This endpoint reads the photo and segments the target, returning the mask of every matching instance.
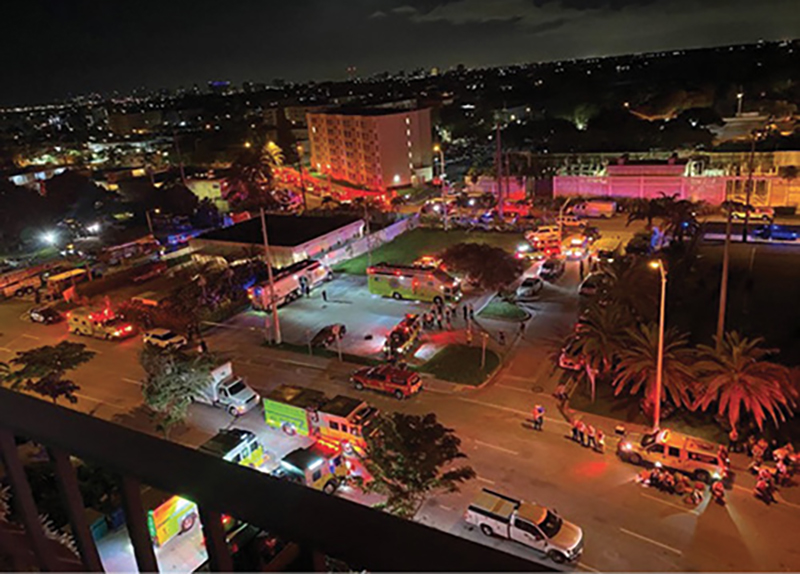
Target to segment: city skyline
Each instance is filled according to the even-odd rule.
[[[505,0],[490,3],[477,0],[386,0],[332,4],[311,0],[274,6],[245,2],[225,6],[210,2],[194,3],[190,12],[185,5],[145,3],[105,5],[88,1],[61,3],[43,0],[7,8],[11,21],[36,23],[32,26],[13,26],[6,35],[10,49],[3,54],[8,80],[0,105],[42,103],[94,92],[130,92],[143,86],[149,89],[203,86],[209,80],[268,82],[276,78],[294,81],[346,79],[350,65],[360,77],[380,72],[438,67],[443,70],[459,64],[479,67],[668,50],[789,39],[800,26],[800,15],[789,0],[774,0],[756,5],[741,0],[701,2],[680,0],[667,7],[653,0]]]

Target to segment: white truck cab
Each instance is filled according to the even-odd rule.
[[[583,533],[581,528],[563,519],[554,511],[542,506],[521,501],[489,490],[484,488],[469,506],[464,516],[468,523],[478,526],[484,535],[506,538],[538,550],[557,563],[561,563],[577,561],[582,553],[584,544]]]
[[[234,375],[232,364],[229,360],[211,371],[211,379],[207,387],[195,396],[195,401],[226,409],[231,416],[241,416],[253,408],[260,402],[260,396],[240,377]]]

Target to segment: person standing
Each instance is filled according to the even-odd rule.
[[[327,293],[325,289],[323,289],[321,293],[323,301],[326,302],[328,301],[327,297]]]
[[[586,429],[587,441],[585,446],[590,447],[588,448],[597,449],[596,434],[595,428],[591,424],[587,424]]]
[[[534,426],[535,430],[543,431],[544,417],[545,410],[543,406],[537,403],[534,408],[533,415],[534,413]]]
[[[582,420],[578,420],[577,424],[577,428],[578,440],[581,446],[586,446],[586,424]]]
[[[524,338],[524,336],[526,328],[526,321],[521,321],[519,325],[519,336],[520,338]]]
[[[472,304],[469,304],[469,317],[470,321],[474,321],[475,319],[474,312],[474,308]]]
[[[739,438],[738,433],[734,426],[731,430],[728,436],[728,449],[730,453],[738,452],[739,444]]]
[[[571,439],[575,442],[579,442],[579,429],[578,422],[579,424],[579,419],[575,418],[571,420],[571,428],[572,434]]]
[[[473,335],[471,329],[468,328],[466,331],[466,342],[467,346],[472,346],[473,339]]]
[[[465,303],[462,308],[463,314],[463,318],[465,322],[467,322],[469,318],[469,316],[468,305]]]
[[[599,453],[603,454],[605,445],[604,434],[602,430],[598,428],[596,431],[596,445],[595,450]]]

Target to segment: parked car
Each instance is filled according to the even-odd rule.
[[[739,202],[726,202],[722,205],[724,213],[731,209],[731,218],[734,220],[744,220],[749,212],[749,216],[750,220],[772,221],[774,218],[774,210],[772,207],[747,205]]]
[[[557,279],[559,277],[565,272],[565,264],[562,259],[554,257],[546,260],[542,264],[539,271],[539,275],[542,279],[551,280]]]
[[[536,297],[541,291],[544,284],[542,279],[538,277],[526,277],[519,286],[516,291],[516,296],[518,300],[523,300]]]
[[[337,338],[341,339],[346,333],[346,326],[342,324],[335,324],[329,325],[323,328],[312,338],[311,343],[312,347],[325,347],[330,345],[335,342]]]
[[[144,343],[162,349],[177,349],[185,346],[188,342],[186,337],[178,334],[170,330],[161,328],[157,328],[144,332],[143,337]]]
[[[577,216],[567,214],[569,215],[564,215],[559,219],[563,227],[583,227],[585,224],[585,222]]]
[[[789,241],[794,241],[798,239],[798,233],[792,229],[782,226],[774,224],[768,224],[757,227],[753,232],[754,236],[764,239],[771,239]]]
[[[29,313],[29,319],[33,322],[44,324],[53,324],[61,321],[65,318],[60,312],[51,307],[41,307],[32,309]]]
[[[525,238],[532,244],[535,245],[541,242],[546,242],[552,240],[559,240],[559,229],[558,225],[544,225],[542,226],[538,226],[536,229],[525,234]]]
[[[592,297],[596,295],[605,287],[608,282],[608,276],[603,273],[592,273],[587,276],[579,286],[579,295],[585,297]]]
[[[583,368],[584,364],[583,358],[579,352],[576,344],[573,340],[563,348],[559,356],[559,367],[560,367],[566,370],[578,371]]]
[[[404,399],[421,391],[422,383],[418,374],[410,370],[389,365],[382,365],[360,369],[352,374],[351,380],[357,390],[369,389],[393,395],[396,399]]]

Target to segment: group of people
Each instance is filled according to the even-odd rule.
[[[664,469],[658,465],[652,468],[642,470],[637,477],[637,481],[642,484],[670,494],[675,494],[686,497],[685,502],[690,505],[697,506],[702,502],[705,489],[705,485],[700,482],[693,482],[687,475]],[[715,500],[724,504],[724,487],[722,481],[717,480],[711,485],[711,493]]]
[[[571,439],[585,447],[591,448],[597,452],[603,453],[605,445],[605,436],[602,430],[584,422],[579,418],[572,419],[572,432]]]
[[[449,305],[441,301],[433,304],[428,312],[424,313],[422,318],[424,327],[430,329],[435,326],[440,330],[446,329],[452,330],[454,321],[458,319],[458,305]],[[472,304],[464,304],[462,307],[463,320],[469,327],[469,323],[474,320],[474,310]]]

